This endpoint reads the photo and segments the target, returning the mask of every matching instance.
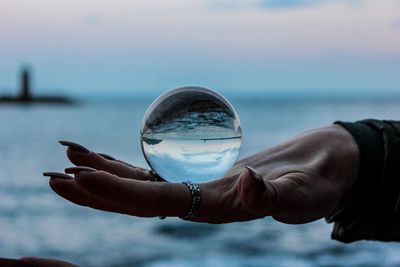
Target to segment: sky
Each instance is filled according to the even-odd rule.
[[[30,65],[34,74],[34,86],[37,93],[60,91],[70,94],[107,95],[119,95],[158,94],[168,89],[185,85],[201,85],[225,93],[243,94],[277,92],[283,91],[293,93],[308,91],[317,92],[398,92],[400,88],[400,0],[183,0],[167,0],[157,1],[143,0],[0,0],[0,92],[11,92],[18,87],[17,74],[22,64]]]

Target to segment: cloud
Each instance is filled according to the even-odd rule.
[[[263,7],[270,8],[290,8],[295,7],[312,6],[326,3],[327,2],[332,2],[332,0],[282,0],[261,0],[259,5]]]
[[[207,2],[207,6],[214,9],[239,9],[253,7],[258,5],[259,4],[258,1],[248,0],[249,1],[233,0],[211,0]]]
[[[209,1],[208,5],[214,8],[223,9],[236,9],[243,8],[256,7],[274,10],[275,9],[285,9],[292,8],[309,7],[327,4],[330,3],[340,3],[353,5],[358,4],[363,0],[251,0],[247,1],[233,0],[215,0],[213,1]]]

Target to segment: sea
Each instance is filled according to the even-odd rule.
[[[139,132],[142,118],[152,99],[148,97],[121,99],[106,99],[82,101],[75,105],[0,105],[0,257],[15,258],[26,256],[51,257],[90,267],[164,267],[171,266],[216,267],[220,266],[239,267],[367,267],[378,266],[391,267],[400,266],[400,244],[369,241],[363,241],[345,244],[330,239],[332,225],[326,223],[323,219],[303,225],[291,225],[280,223],[268,218],[245,222],[216,225],[188,222],[173,218],[162,220],[155,218],[141,218],[95,210],[75,205],[59,197],[48,187],[48,178],[41,175],[45,171],[61,171],[72,164],[66,159],[65,150],[57,141],[66,140],[77,142],[94,151],[108,154],[137,166],[148,167],[141,152]],[[368,118],[387,119],[400,119],[400,97],[368,97],[346,96],[320,97],[298,96],[268,97],[234,96],[229,99],[239,115],[243,134],[243,141],[239,158],[245,157],[293,137],[306,130],[330,124],[337,120],[352,121]]]

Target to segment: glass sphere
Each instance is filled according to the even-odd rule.
[[[152,169],[161,177],[170,182],[192,181],[196,183],[209,181],[223,176],[233,165],[238,157],[242,139],[242,134],[238,116],[232,105],[221,95],[209,89],[190,86],[175,89],[168,91],[156,99],[147,110],[142,123],[141,132],[141,140],[142,150],[146,160]]]

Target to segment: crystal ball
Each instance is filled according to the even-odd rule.
[[[157,173],[160,177],[170,182],[192,181],[196,183],[209,181],[222,177],[234,164],[239,154],[242,141],[242,135],[239,118],[232,105],[222,96],[216,92],[206,88],[190,86],[171,90],[158,97],[147,110],[144,116],[141,128],[141,145],[144,156],[151,169]]]

